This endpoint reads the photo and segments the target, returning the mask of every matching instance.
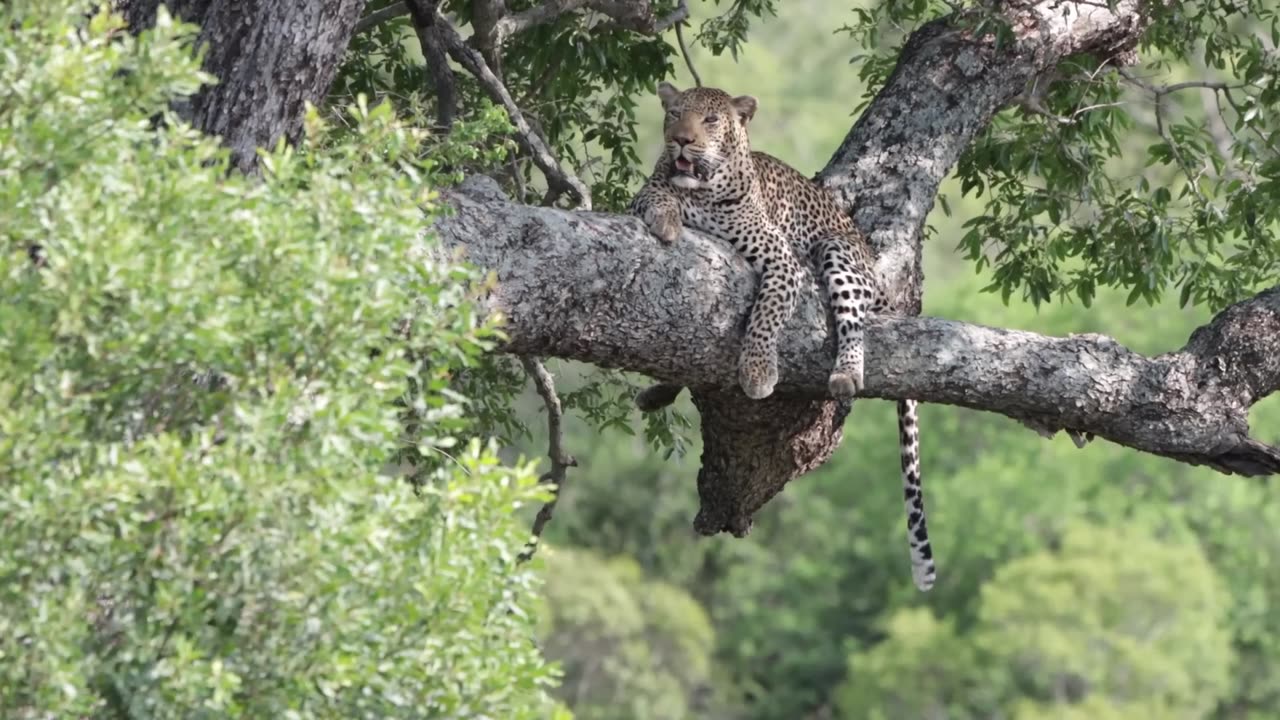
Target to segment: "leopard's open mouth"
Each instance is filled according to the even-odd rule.
[[[674,159],[673,166],[676,174],[691,177],[701,180],[705,180],[705,174],[695,161],[694,161],[681,156]]]

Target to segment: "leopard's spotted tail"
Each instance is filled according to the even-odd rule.
[[[919,590],[928,591],[935,582],[935,566],[927,529],[920,472],[920,459],[917,402],[913,400],[900,400],[897,404],[900,450],[904,496],[913,580]]]

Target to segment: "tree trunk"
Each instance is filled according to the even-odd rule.
[[[326,95],[366,1],[360,0],[174,0],[164,3],[178,17],[201,26],[199,41],[206,51],[203,69],[219,78],[218,84],[207,87],[176,110],[197,129],[220,137],[231,152],[235,167],[249,173],[256,168],[256,148],[272,148],[281,137],[294,142],[300,129],[306,101],[318,105]],[[127,0],[119,6],[134,31],[153,25],[160,0]]]

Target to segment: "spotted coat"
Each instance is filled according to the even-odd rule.
[[[648,180],[631,203],[630,211],[642,219],[662,243],[673,243],[685,226],[732,244],[762,278],[751,310],[737,368],[739,383],[749,398],[769,397],[778,381],[777,348],[781,331],[795,310],[800,288],[809,278],[802,263],[809,262],[818,271],[831,303],[837,335],[837,354],[827,385],[832,397],[853,398],[864,386],[864,325],[867,317],[888,310],[865,237],[825,191],[779,159],[751,149],[747,128],[758,104],[752,96],[734,96],[715,88],[693,88],[682,91],[665,82],[657,89],[664,111],[664,150]],[[915,400],[898,403],[900,445],[913,579],[922,591],[933,586],[935,572],[927,530],[919,471],[919,443]],[[648,399],[673,398],[679,388],[661,384],[645,392]]]

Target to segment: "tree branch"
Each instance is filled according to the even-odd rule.
[[[653,239],[638,219],[599,213],[569,212],[510,203],[491,179],[476,176],[442,197],[454,210],[435,224],[446,249],[461,249],[467,261],[496,273],[497,285],[485,299],[486,310],[507,317],[505,351],[523,355],[553,356],[638,372],[691,388],[703,416],[704,454],[699,483],[704,509],[695,525],[700,531],[745,533],[755,510],[787,481],[826,460],[839,442],[840,425],[849,407],[823,399],[834,345],[826,306],[815,283],[809,285],[782,339],[779,358],[780,383],[774,396],[759,402],[748,401],[736,387],[736,358],[757,279],[745,261],[730,248],[686,231],[672,247]],[[1061,338],[924,317],[882,318],[867,330],[866,397],[949,404],[1008,415],[1041,430],[1071,429],[1075,438],[1091,434],[1131,448],[1230,473],[1256,475],[1280,472],[1280,452],[1248,437],[1248,408],[1280,387],[1280,288],[1224,310],[1178,351],[1145,358],[1100,335]],[[753,456],[750,468],[731,466],[732,459],[751,455],[738,442],[773,454]]]
[[[501,42],[497,36],[495,30],[499,22],[507,16],[506,0],[474,0],[471,4],[471,22],[474,32],[468,43],[479,51],[492,73],[501,81],[504,75],[501,65]]]
[[[518,142],[546,178],[550,193],[568,194],[578,207],[585,210],[591,210],[591,194],[586,185],[572,173],[563,168],[545,140],[529,122],[499,78],[494,74],[478,51],[470,47],[444,17],[437,14],[435,24],[450,55],[480,82],[482,87],[492,100],[504,108],[516,129]]]
[[[1136,449],[1244,474],[1280,471],[1280,454],[1267,461],[1248,445],[1247,408],[1280,388],[1280,287],[1224,310],[1178,351],[1148,359],[1103,336],[1090,334],[1059,338],[930,318],[885,318],[868,330],[866,397],[919,400],[995,412],[1047,426],[1087,432]],[[447,245],[464,247],[469,261],[498,272],[498,286],[487,302],[508,318],[509,352],[555,355],[609,367],[621,367],[685,385],[733,388],[740,336],[757,280],[732,249],[687,232],[670,248],[651,238],[637,219],[592,213],[571,214],[506,202],[491,182],[477,177],[446,197],[456,212],[436,226]],[[780,349],[780,393],[816,399],[823,395],[833,349],[823,302],[815,286],[805,293]]]
[[[1109,58],[1134,46],[1148,24],[1139,0],[1119,0],[1111,10],[1105,3],[1024,0],[1003,5],[1002,16],[1014,30],[1015,42],[998,45],[994,35],[974,36],[961,13],[926,24],[911,34],[887,83],[815,180],[836,194],[859,227],[868,233],[877,257],[877,268],[902,311],[918,315],[921,301],[921,232],[940,185],[963,152],[988,125],[995,114],[1012,103],[1035,77],[1051,71],[1064,57],[1085,52]]]
[[[501,26],[501,40],[505,40],[538,25],[553,21],[562,14],[588,6],[610,17],[608,27],[619,27],[646,34],[660,34],[675,24],[686,20],[689,15],[687,0],[683,0],[675,10],[662,18],[652,20],[652,12],[647,1],[631,3],[620,0],[550,0],[542,5],[505,18],[494,25]],[[384,22],[410,14],[407,2],[397,2],[361,18],[355,29],[356,35]]]
[[[410,11],[406,2],[396,2],[382,9],[369,14],[361,18],[357,23],[354,30],[354,34],[359,34],[385,22],[407,15]]]
[[[491,41],[499,47],[511,37],[542,24],[552,22],[564,14],[587,8],[611,18],[612,25],[645,34],[655,34],[658,21],[654,16],[650,3],[646,0],[547,0],[530,9],[503,17],[493,25]]]
[[[691,56],[685,41],[682,30],[683,23],[675,23],[675,32],[679,48],[686,65],[697,87],[703,87],[702,80],[692,61]]]
[[[543,506],[537,514],[531,532],[532,538],[517,560],[523,562],[532,558],[546,526],[551,520],[565,483],[568,467],[577,467],[577,460],[564,452],[562,427],[563,411],[555,387],[553,378],[540,361],[532,357],[522,357],[521,362],[546,408],[548,420],[548,455],[551,465],[550,470],[541,476],[540,482],[554,484],[552,499]]]
[[[448,62],[445,39],[441,27],[436,23],[438,0],[407,0],[407,2],[415,32],[418,38],[432,83],[437,106],[437,126],[446,133],[452,129],[457,109],[457,99],[456,80]]]

